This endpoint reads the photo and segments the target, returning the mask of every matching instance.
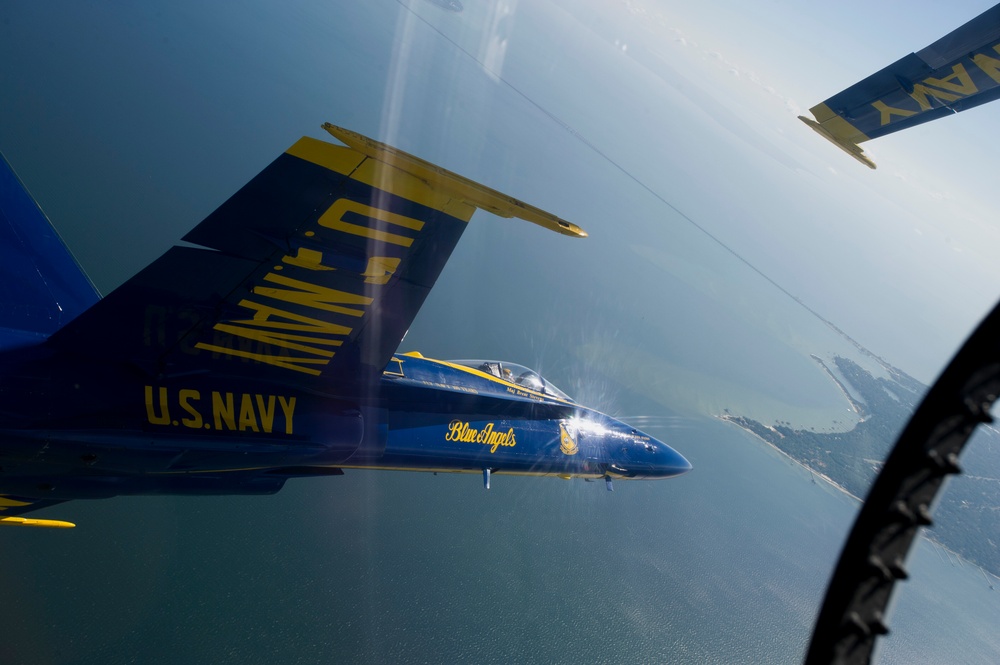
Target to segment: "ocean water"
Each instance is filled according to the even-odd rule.
[[[220,662],[586,662],[788,662],[802,649],[819,594],[854,506],[842,497],[819,489],[773,454],[723,424],[675,421],[667,433],[688,453],[697,470],[673,482],[619,482],[610,494],[601,483],[497,477],[487,493],[476,476],[354,472],[338,479],[292,482],[277,497],[204,499],[140,498],[68,505],[60,514],[81,524],[70,534],[28,532],[4,543],[2,575],[6,601],[0,611],[9,636],[0,652],[2,662],[159,663]],[[718,477],[728,478],[726,491],[719,491]]]
[[[996,577],[987,577],[981,570],[925,540],[918,543],[909,559],[908,568],[913,576],[913,582],[901,585],[893,602],[893,612],[890,616],[892,632],[876,652],[879,663],[916,663],[948,662],[993,663],[1000,651],[1000,637],[995,630],[1000,601]]]
[[[621,51],[572,22],[556,4],[467,4],[463,14],[441,13],[432,3],[387,1],[336,6],[306,1],[284,9],[176,3],[157,9],[110,4],[91,11],[73,3],[0,8],[0,93],[0,145],[101,289],[108,291],[158,255],[293,141],[328,120],[382,139],[581,224],[592,237],[579,243],[518,222],[477,215],[401,347],[436,357],[497,357],[533,366],[581,402],[634,422],[688,456],[695,470],[673,481],[618,483],[612,494],[601,483],[497,477],[487,493],[478,477],[356,471],[339,478],[291,481],[276,497],[141,497],[65,504],[46,513],[79,523],[73,532],[10,530],[0,533],[0,663],[631,662],[796,662],[803,654],[822,593],[858,505],[745,433],[713,418],[724,410],[800,426],[843,426],[847,403],[810,356],[857,355],[855,348],[685,217],[716,233],[734,231],[754,258],[798,252],[805,283],[836,279],[809,269],[813,249],[782,236],[792,218],[769,225],[761,211],[802,205],[802,177],[771,157],[760,161],[683,87],[619,60]],[[981,574],[922,545],[896,609],[882,662],[991,662],[1000,607]],[[761,210],[753,189],[775,202]]]
[[[601,483],[498,477],[486,492],[477,476],[354,471],[340,478],[292,481],[276,497],[188,498],[142,497],[67,504],[59,514],[80,524],[73,532],[17,531],[5,537],[0,557],[1,619],[5,627],[0,663],[24,663],[605,662],[795,662],[802,656],[829,573],[856,508],[854,502],[735,428],[719,422],[675,419],[648,428],[685,451],[696,470],[673,481],[618,483],[612,494]],[[1000,600],[976,569],[951,563],[925,544],[918,549],[879,662],[987,662],[998,647],[994,628]]]

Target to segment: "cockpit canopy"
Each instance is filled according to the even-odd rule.
[[[448,362],[472,368],[526,389],[545,394],[562,400],[573,401],[568,395],[546,380],[534,370],[516,363],[487,360],[453,360]]]

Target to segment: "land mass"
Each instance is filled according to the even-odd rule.
[[[813,356],[844,394],[857,416],[858,422],[851,430],[822,432],[811,429],[794,429],[789,422],[779,421],[770,425],[727,412],[720,417],[750,432],[856,498],[864,498],[897,438],[928,387],[878,358],[889,377],[876,377],[852,360],[837,356],[831,365]],[[1000,460],[989,451],[1000,450],[1000,435],[994,428],[982,427],[977,431],[975,443],[967,447],[962,458],[964,473],[947,486],[934,512],[934,525],[925,535],[995,575],[1000,575],[1000,549],[997,542],[1000,531]]]

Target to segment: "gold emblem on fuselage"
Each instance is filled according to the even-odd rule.
[[[564,424],[560,423],[560,450],[567,455],[575,455],[579,450],[578,446],[572,434],[567,429]]]

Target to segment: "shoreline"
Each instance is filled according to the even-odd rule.
[[[861,504],[865,501],[852,493],[825,474],[816,470],[797,459],[771,442],[735,421],[736,417],[728,414],[721,414],[712,417],[737,427],[763,443],[781,456],[789,460],[803,469],[809,471],[814,477],[818,477],[826,482],[829,486]],[[968,565],[977,569],[982,573],[986,581],[992,588],[995,580],[1000,585],[1000,574],[996,574],[962,555],[934,537],[926,528],[921,528],[919,536],[931,545],[945,551],[947,556],[953,557],[960,566]]]
[[[722,414],[713,416],[713,417],[733,425],[746,432],[775,451],[782,456],[804,469],[808,471],[815,477],[819,477],[835,489],[858,502],[863,504],[863,499],[855,495],[827,475],[813,468],[794,457],[774,444],[746,427],[735,421],[736,417],[728,414]]]

